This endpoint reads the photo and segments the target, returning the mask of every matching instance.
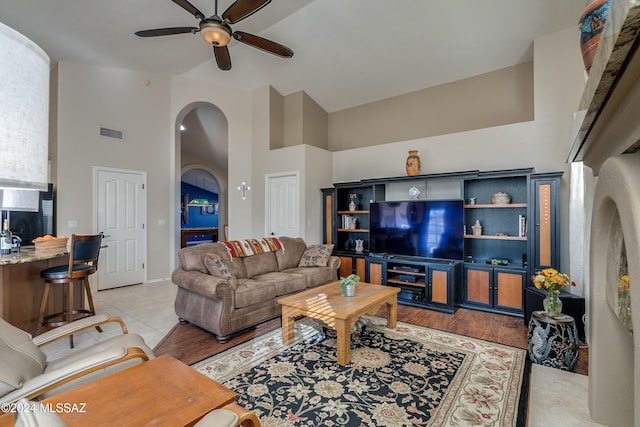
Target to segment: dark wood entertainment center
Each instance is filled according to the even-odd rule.
[[[560,269],[560,214],[559,197],[561,172],[535,173],[533,168],[493,171],[468,171],[360,180],[355,182],[335,183],[333,187],[322,189],[323,205],[323,239],[325,243],[333,243],[335,254],[341,258],[340,277],[355,273],[369,282],[402,288],[397,298],[400,303],[452,313],[457,306],[523,317],[525,310],[525,289],[532,285],[529,278],[535,271],[550,267]],[[464,199],[464,259],[452,260],[369,253],[370,204],[374,202],[411,200],[416,188],[421,189],[419,200]],[[492,203],[492,196],[503,191],[511,196],[510,203]],[[356,210],[349,210],[350,194],[357,194]],[[471,228],[478,221],[482,226],[482,235],[474,234]],[[356,240],[362,240],[363,251],[356,252]]]

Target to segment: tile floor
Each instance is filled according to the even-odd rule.
[[[161,340],[176,324],[178,320],[173,308],[177,287],[168,280],[159,282],[136,285],[101,291],[93,292],[94,305],[97,313],[106,314],[119,317],[123,319],[129,331],[141,335],[149,347],[153,349]],[[77,349],[89,346],[109,336],[121,333],[118,324],[108,324],[103,328],[104,332],[100,334],[94,329],[74,335],[74,344]],[[69,340],[61,340],[43,348],[48,357],[54,359],[69,351]]]
[[[169,280],[96,292],[93,296],[97,312],[119,316],[124,320],[130,332],[139,333],[151,348],[155,347],[160,341],[177,322],[177,317],[174,312],[173,305],[177,288]],[[528,427],[578,427],[601,426],[590,420],[587,404],[588,377],[533,364],[532,369],[530,401]],[[101,335],[95,329],[75,335],[75,346],[79,348],[88,346],[107,336],[120,333],[117,325],[109,325]],[[67,340],[62,340],[44,348],[49,358],[55,358],[69,349]]]

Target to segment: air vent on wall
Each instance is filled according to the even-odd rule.
[[[101,136],[114,139],[123,140],[124,140],[124,133],[123,131],[111,129],[103,127],[100,127],[100,136]]]

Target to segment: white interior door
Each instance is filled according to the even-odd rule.
[[[144,214],[145,200],[144,186],[146,178],[144,173],[133,171],[125,171],[97,168],[95,180],[97,188],[96,195],[97,199],[96,218],[97,230],[104,232],[103,248],[100,255],[98,273],[98,289],[100,290],[140,283],[144,282]]]
[[[297,172],[295,173],[268,175],[266,187],[268,190],[267,207],[267,235],[274,236],[282,236],[299,237],[299,176]]]

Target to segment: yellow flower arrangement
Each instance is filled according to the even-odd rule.
[[[630,291],[630,281],[628,275],[622,275],[618,281],[617,285],[618,291],[618,312],[617,310],[618,317],[622,323],[628,330],[632,331],[633,329],[631,306]]]
[[[619,279],[618,284],[618,291],[621,292],[625,292],[629,291],[630,284],[629,281],[629,277],[628,275],[624,275]]]
[[[531,278],[535,287],[539,289],[544,289],[547,293],[552,292],[556,294],[560,293],[560,289],[569,286],[576,286],[575,282],[572,282],[567,274],[561,273],[551,267],[540,271]]]
[[[545,290],[547,297],[543,302],[544,307],[546,312],[550,315],[556,316],[561,314],[562,306],[562,302],[559,298],[560,289],[570,285],[575,287],[575,283],[571,281],[568,275],[560,272],[552,268],[548,268],[540,271],[531,277],[531,279],[536,288]]]

